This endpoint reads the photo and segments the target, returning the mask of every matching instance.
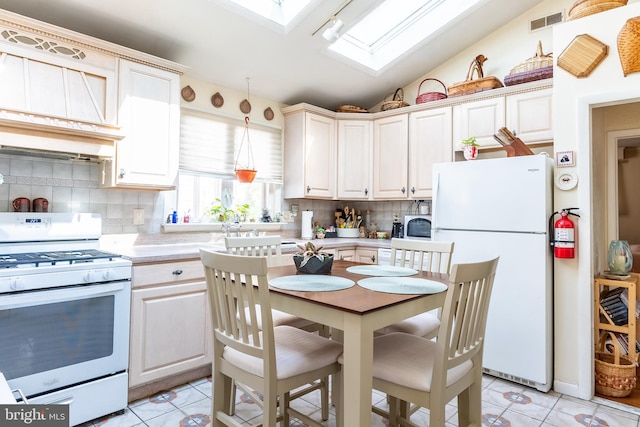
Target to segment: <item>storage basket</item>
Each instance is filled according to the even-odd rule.
[[[385,111],[399,108],[411,105],[404,101],[404,93],[402,88],[398,88],[393,94],[388,94],[385,98],[381,106],[381,111]]]
[[[619,55],[623,71],[625,78],[628,74],[640,71],[640,16],[638,17],[630,18],[625,24],[618,35],[617,40]]]
[[[425,78],[420,84],[418,88],[418,95],[416,99],[416,104],[419,104],[439,100],[447,98],[447,89],[443,82],[437,79],[433,78]],[[444,88],[444,93],[440,92],[429,92],[421,93],[421,88],[423,83],[430,80],[437,82]]]
[[[606,1],[602,0],[578,0],[570,7],[568,14],[568,21],[581,18],[593,14],[626,5],[629,0],[610,0]]]
[[[368,113],[368,110],[364,109],[363,107],[352,105],[345,104],[340,106],[336,109],[336,112],[353,113]]]
[[[620,355],[620,344],[616,336],[611,332],[607,332],[600,337],[599,350],[595,352],[595,384],[596,392],[604,396],[617,397],[625,397],[629,396],[636,386],[636,368],[635,363],[624,356]],[[614,354],[609,353],[604,351],[605,343],[608,335],[611,339],[614,350]]]

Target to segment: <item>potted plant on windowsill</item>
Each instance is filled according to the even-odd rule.
[[[331,271],[333,260],[333,255],[323,251],[321,246],[316,247],[313,243],[308,242],[304,245],[297,245],[300,250],[297,254],[294,254],[293,259],[297,269],[300,273],[315,274],[327,274]]]
[[[478,148],[480,145],[476,141],[476,137],[472,136],[461,141],[463,149],[463,155],[465,159],[470,160],[476,159],[478,155]]]

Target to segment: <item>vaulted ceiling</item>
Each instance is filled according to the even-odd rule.
[[[369,108],[381,101],[393,89],[407,85],[467,47],[538,4],[543,0],[483,0],[471,12],[411,51],[376,75],[327,52],[328,43],[321,35],[327,20],[345,4],[345,0],[314,0],[303,18],[287,32],[274,30],[260,20],[231,7],[226,0],[0,0],[0,8],[17,13],[167,59],[189,67],[188,76],[232,89],[247,90],[246,77],[250,78],[251,94],[286,104],[305,102],[331,109],[343,104],[352,104]],[[375,5],[377,0],[354,0],[338,14],[346,28]]]

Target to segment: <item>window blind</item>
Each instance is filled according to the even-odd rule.
[[[235,178],[234,164],[245,130],[244,120],[237,120],[197,111],[182,109],[181,114],[180,145],[180,155],[179,164],[181,170],[210,174],[215,176]],[[281,183],[283,179],[281,130],[265,126],[250,123],[248,133],[255,164],[257,181]],[[247,139],[245,138],[241,160],[246,160]]]

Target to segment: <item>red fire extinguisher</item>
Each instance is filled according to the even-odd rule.
[[[570,211],[575,210],[579,208],[567,208],[553,214],[550,219],[550,224],[556,214],[560,214],[561,218],[556,221],[553,227],[553,239],[550,244],[554,247],[554,256],[557,258],[571,259],[575,257],[575,223],[568,217],[571,216],[579,217],[579,215]]]

